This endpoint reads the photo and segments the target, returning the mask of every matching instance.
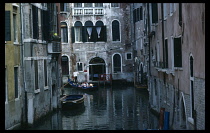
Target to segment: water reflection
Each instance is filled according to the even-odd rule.
[[[65,88],[65,94],[85,94],[84,106],[82,106],[76,109],[64,111],[62,110],[54,113],[51,118],[45,120],[44,126],[40,124],[32,129],[42,129],[46,130],[46,128],[49,130],[143,130],[147,128],[152,128],[151,125],[158,125],[149,121],[149,118],[156,119],[149,113],[148,102],[148,93],[138,91],[133,87],[119,87],[101,87],[96,91],[88,93],[89,92],[83,92],[80,90],[69,88]]]

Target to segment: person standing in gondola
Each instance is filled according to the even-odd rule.
[[[75,72],[73,73],[74,77],[74,82],[77,83],[78,82],[77,79],[78,72]]]

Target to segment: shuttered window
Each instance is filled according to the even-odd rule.
[[[34,39],[38,39],[38,30],[39,32],[38,25],[38,8],[36,6],[32,5],[32,9],[33,21],[33,37]]]
[[[179,25],[182,26],[182,3],[179,3]]]
[[[135,8],[133,11],[133,23],[137,22],[136,21],[136,12],[137,12]]]
[[[38,61],[36,60],[34,60],[34,67],[35,81],[35,89],[38,89]]]
[[[82,3],[74,3],[74,7],[82,7]]]
[[[92,7],[92,4],[94,3],[84,3],[84,7]]]
[[[60,11],[63,12],[61,11],[65,12],[68,12],[69,10],[69,4],[67,3],[60,3]]]
[[[47,80],[48,82],[47,78],[48,80],[47,72],[48,74],[47,69],[47,60],[44,60],[44,72],[45,82],[45,86],[48,86],[48,83]]]
[[[174,38],[174,67],[182,67],[182,56],[181,41],[181,37],[177,38]]]
[[[168,68],[168,39],[165,39],[165,68]]]
[[[191,55],[190,60],[190,77],[193,77],[193,59]]]
[[[68,62],[69,64],[68,57],[66,56],[62,56],[62,63],[61,61],[62,69],[62,74],[64,75],[68,75],[69,73],[69,67]]]
[[[143,9],[141,5],[140,10],[140,20],[143,20]]]
[[[157,3],[152,3],[152,23],[157,23],[158,21],[158,7]]]
[[[66,42],[67,44],[68,40],[68,36],[67,25],[65,22],[61,22],[61,42]]]
[[[77,70],[79,71],[83,71],[83,66],[81,62],[78,62],[77,65]]]
[[[14,84],[15,88],[15,98],[18,98],[18,67],[14,67],[14,82],[15,86]]]
[[[49,33],[50,35],[49,28],[50,30],[49,25],[50,25],[49,22],[49,11],[42,11],[43,17],[43,29],[42,27],[43,31],[42,29],[43,36],[43,40],[47,40],[45,41],[49,40]]]
[[[102,21],[97,21],[95,25],[95,28],[96,32],[94,33],[97,33],[93,36],[96,36],[96,41],[99,42],[97,41],[102,41],[106,42],[106,25],[105,27]]]
[[[71,31],[72,43],[77,42],[106,42],[107,40],[106,29],[106,25],[105,27],[102,21],[97,21],[94,27],[93,24],[91,21],[86,21],[85,26],[82,26],[82,23],[80,21],[76,21],[78,22],[75,22],[74,27],[71,28]]]
[[[95,7],[103,7],[103,3],[95,3]]]
[[[111,3],[111,7],[119,7],[119,3]]]
[[[112,40],[115,41],[120,41],[120,35],[119,22],[116,20],[115,19],[112,23]]]
[[[113,57],[113,63],[114,69],[114,73],[121,72],[121,56],[119,54],[115,54]]]
[[[11,30],[10,17],[10,11],[5,11],[5,41],[11,41]]]
[[[141,20],[140,19],[140,8],[137,8],[137,21]]]

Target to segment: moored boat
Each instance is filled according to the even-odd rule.
[[[78,106],[81,106],[79,105],[84,104],[84,95],[67,95],[65,96],[60,99],[62,107],[62,109],[71,108]]]

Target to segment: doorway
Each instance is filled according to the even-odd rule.
[[[96,81],[98,81],[99,77],[99,74],[104,74],[105,72],[105,62],[102,58],[98,57],[94,57],[96,58],[92,58],[89,63],[89,80]]]

